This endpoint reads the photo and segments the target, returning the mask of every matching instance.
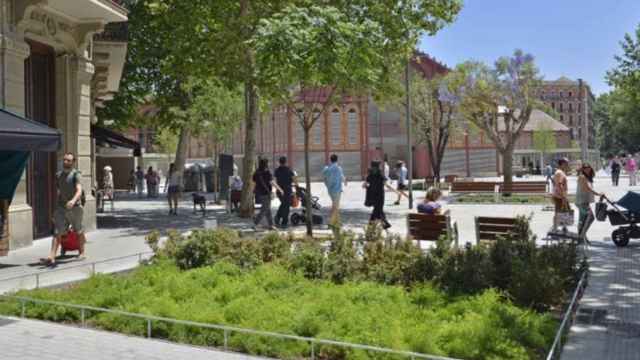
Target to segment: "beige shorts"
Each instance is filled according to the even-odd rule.
[[[77,233],[81,233],[84,231],[82,223],[83,223],[83,208],[80,206],[75,206],[71,209],[67,209],[63,207],[58,206],[54,212],[55,235],[58,236],[66,234],[68,229],[68,225],[71,225]]]

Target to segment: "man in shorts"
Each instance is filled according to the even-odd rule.
[[[558,223],[559,213],[567,211],[569,207],[568,196],[568,186],[567,173],[569,170],[569,161],[565,158],[558,159],[558,167],[553,177],[553,187],[552,196],[554,204],[554,216],[553,231],[557,230],[559,224]]]
[[[55,266],[55,261],[58,250],[62,243],[63,236],[67,235],[69,224],[77,234],[80,248],[79,260],[85,258],[84,248],[86,240],[83,225],[83,206],[81,202],[82,195],[81,172],[74,168],[75,157],[73,153],[66,153],[63,158],[63,170],[56,174],[57,198],[54,213],[55,237],[48,258],[44,259],[47,265]]]
[[[338,228],[340,223],[339,210],[341,197],[343,190],[343,182],[346,187],[347,182],[342,169],[338,162],[338,157],[336,154],[332,154],[330,158],[331,163],[323,169],[322,173],[327,190],[332,202],[332,206],[328,224],[333,227]]]
[[[398,178],[397,183],[397,188],[398,198],[394,205],[399,205],[401,199],[403,195],[403,191],[407,190],[408,174],[408,170],[405,165],[402,161],[398,161],[397,166],[396,164]]]

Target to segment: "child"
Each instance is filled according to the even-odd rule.
[[[417,209],[419,213],[434,215],[439,215],[441,211],[441,205],[437,202],[441,196],[441,191],[433,187],[430,187],[427,192],[425,198],[422,203],[418,204]]]

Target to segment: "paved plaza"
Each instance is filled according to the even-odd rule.
[[[180,216],[169,216],[164,199],[138,199],[134,196],[121,196],[112,213],[109,209],[98,217],[99,230],[88,234],[87,259],[81,262],[72,257],[62,259],[55,272],[43,267],[36,260],[47,255],[50,239],[37,240],[33,246],[11,252],[9,256],[0,259],[0,292],[36,287],[35,276],[13,280],[16,276],[39,273],[39,286],[49,286],[85,279],[94,271],[108,273],[126,270],[137,266],[140,257],[148,257],[150,250],[144,240],[145,235],[154,230],[176,229],[183,232],[198,228],[212,228],[218,226],[228,226],[251,233],[251,221],[228,214],[223,206],[209,205],[207,215],[193,214],[189,196],[181,203]],[[576,322],[572,328],[563,355],[563,359],[635,359],[640,351],[640,240],[632,240],[627,248],[617,249],[610,240],[610,233],[614,228],[606,222],[595,222],[590,232],[591,245],[589,249],[591,276],[589,284],[580,305]],[[170,359],[187,357],[178,354],[187,354],[195,359],[207,356],[214,358],[240,358],[233,355],[138,338],[29,320],[6,318],[1,322],[0,331],[12,335],[0,334],[0,343],[26,344],[4,348],[33,349],[11,358],[30,359],[70,357],[69,344],[73,344],[85,358],[114,358],[119,352],[137,354],[132,358],[145,359]],[[543,211],[544,205],[448,204],[446,196],[444,201],[459,229],[460,242],[475,242],[474,216],[499,216],[532,215],[531,227],[541,245],[552,220],[552,212]],[[356,232],[362,232],[372,209],[363,206],[364,194],[360,181],[353,181],[346,187],[341,208],[342,219],[346,228]],[[395,194],[387,191],[385,210],[392,225],[391,232],[406,235],[406,216],[409,211],[405,198],[400,205],[393,205]],[[606,192],[615,201],[628,190],[624,177],[619,188],[612,188],[607,177],[596,178],[595,189]],[[331,203],[322,183],[312,183],[312,189],[319,197],[323,209],[319,212],[326,217]],[[415,191],[415,202],[421,201],[424,191]],[[304,226],[297,226],[288,231],[304,233]],[[165,349],[145,353],[146,348]],[[575,178],[570,181],[572,192],[575,187]],[[97,265],[89,266],[94,261],[106,261]],[[274,213],[278,204],[274,201]],[[41,349],[49,349],[43,355]],[[104,260],[125,257],[111,261]],[[327,231],[320,227],[319,232]]]
[[[114,359],[123,360],[160,360],[167,359],[212,360],[244,360],[261,358],[246,355],[177,344],[163,341],[130,336],[90,329],[61,325],[40,321],[20,319],[9,317],[0,317],[0,343],[3,349],[0,359],[23,360],[56,360],[60,359],[73,360],[110,360]]]

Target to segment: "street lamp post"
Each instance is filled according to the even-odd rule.
[[[408,201],[409,205],[409,210],[413,208],[412,180],[413,162],[412,150],[411,129],[411,117],[410,94],[410,78],[409,80],[410,72],[410,56],[407,60],[405,70],[405,81],[406,103],[406,125],[407,147],[407,157],[408,177],[409,197]]]

